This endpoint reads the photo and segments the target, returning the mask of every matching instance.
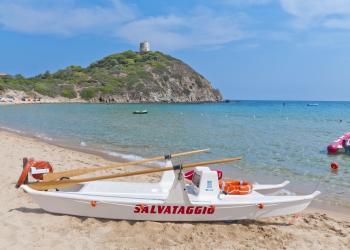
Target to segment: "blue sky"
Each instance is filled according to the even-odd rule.
[[[350,68],[350,0],[206,0],[201,1],[187,0],[168,1],[154,0],[143,1],[101,0],[0,0],[0,71],[12,74],[20,73],[28,76],[35,75],[46,70],[54,71],[69,65],[86,65],[104,56],[129,49],[137,50],[139,41],[144,40],[150,41],[153,50],[159,50],[179,58],[186,62],[212,82],[213,86],[220,89],[225,98],[238,99],[319,100],[349,100]]]

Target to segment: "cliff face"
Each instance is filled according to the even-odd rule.
[[[82,68],[78,66],[70,66],[64,69],[51,74],[47,72],[31,78],[24,78],[20,76],[8,77],[4,77],[0,78],[0,90],[13,89],[24,91],[30,95],[57,97],[61,96],[67,98],[77,100],[83,100],[93,102],[116,102],[121,103],[134,102],[214,102],[222,100],[222,96],[218,90],[213,89],[209,81],[195,71],[189,66],[181,61],[172,57],[159,52],[150,52],[143,54],[127,51],[122,53],[110,55],[92,64],[86,68]]]

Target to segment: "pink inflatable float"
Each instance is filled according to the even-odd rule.
[[[340,137],[327,146],[327,150],[329,154],[334,154],[342,152],[344,152],[343,141],[346,140],[350,140],[350,132],[344,134]]]

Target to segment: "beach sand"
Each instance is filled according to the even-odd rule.
[[[253,221],[249,220],[221,223],[170,223],[119,221],[79,217],[64,215],[56,215],[48,213],[39,208],[24,191],[13,188],[21,172],[22,157],[29,156],[52,163],[56,171],[76,167],[107,164],[109,161],[98,156],[56,146],[34,139],[4,131],[0,131],[0,155],[2,172],[0,176],[1,194],[0,219],[1,223],[0,234],[0,249],[155,249],[206,249],[210,248],[229,249],[350,249],[350,214],[341,214],[329,211],[309,209],[298,216],[286,216]],[[143,180],[156,180],[157,176],[143,176]],[[135,181],[141,177],[132,177]]]

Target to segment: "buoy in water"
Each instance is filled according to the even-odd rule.
[[[332,171],[337,171],[339,167],[337,163],[336,162],[332,162],[330,166]]]

